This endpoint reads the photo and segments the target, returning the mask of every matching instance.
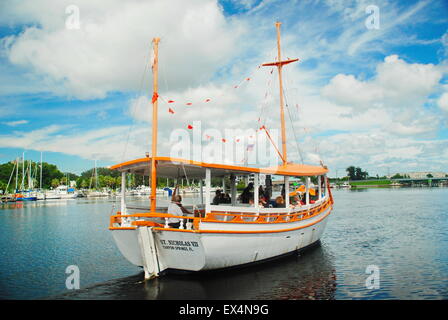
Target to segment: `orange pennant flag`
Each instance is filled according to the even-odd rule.
[[[156,92],[154,92],[152,97],[152,101],[153,105],[157,100],[158,98],[158,93]]]
[[[170,100],[168,100],[168,103],[174,103],[176,101]]]
[[[173,109],[169,108],[168,112],[169,110],[169,113],[174,114],[175,113]]]
[[[246,81],[249,81],[250,79],[251,78],[246,78]]]
[[[223,138],[222,141],[223,142],[225,143],[226,141],[227,140]]]
[[[188,126],[187,128],[189,129],[193,129],[193,126],[189,125]]]
[[[205,102],[209,102],[210,100],[211,99],[206,99]]]
[[[186,105],[193,105],[191,104],[193,103],[190,102],[186,103]]]

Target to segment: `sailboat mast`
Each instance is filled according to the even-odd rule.
[[[158,122],[157,124],[158,98],[158,45],[161,38],[153,38],[154,52],[154,58],[152,67],[153,75],[153,95],[152,102],[153,106],[152,121],[152,145],[151,168],[151,193],[150,197],[151,207],[151,212],[155,212],[156,208],[156,191],[157,185],[156,162],[155,158],[157,155],[157,131]]]
[[[32,166],[31,160],[29,160],[29,164],[28,177],[28,189],[31,190],[32,188],[31,174]]]
[[[282,144],[283,162],[284,166],[287,162],[287,158],[286,137],[286,130],[284,112],[284,104],[283,91],[282,70],[282,64],[277,64],[279,79],[279,87],[280,107],[281,129]],[[277,37],[278,61],[279,63],[281,60],[281,56],[280,35],[280,28],[281,24],[280,22],[276,22]]]
[[[42,152],[41,152],[40,171],[40,178],[39,189],[42,189]]]
[[[24,190],[24,186],[25,170],[25,160],[24,156],[25,152],[23,152],[22,159],[22,175],[21,190]]]
[[[17,159],[19,159],[17,156],[16,161],[16,179],[15,188],[15,192],[18,192],[18,174],[19,164],[19,160]]]
[[[277,47],[278,53],[276,62],[266,63],[262,64],[262,66],[272,66],[270,67],[276,66],[278,70],[279,78],[279,84],[280,112],[281,126],[282,148],[282,153],[281,157],[282,159],[283,165],[286,165],[287,161],[286,133],[285,119],[284,114],[284,103],[283,90],[282,71],[282,67],[287,64],[298,61],[298,59],[281,60],[280,32],[280,28],[281,24],[279,21],[275,23],[277,34]]]

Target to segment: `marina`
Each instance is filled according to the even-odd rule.
[[[53,300],[139,300],[175,318],[218,317],[230,315],[278,318],[279,311],[301,315],[303,300],[448,300],[448,19],[448,1],[425,0],[367,3],[363,1],[195,0],[73,1],[10,1],[0,9],[0,206],[0,300],[39,300],[40,307]],[[135,311],[113,301],[111,313]],[[276,308],[275,300],[294,309]]]

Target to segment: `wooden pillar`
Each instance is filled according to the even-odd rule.
[[[322,196],[322,190],[321,186],[322,182],[322,176],[319,175],[317,179],[318,179],[318,200],[321,200]]]
[[[124,170],[121,174],[121,214],[125,215],[126,213],[126,205],[125,201],[126,187],[126,173]]]
[[[230,178],[231,188],[231,205],[234,206],[235,206],[236,202],[236,183],[235,185],[236,179],[236,177],[233,173]]]
[[[199,183],[200,187],[200,202],[203,206],[204,203],[203,190],[203,179],[200,179]]]
[[[308,205],[310,202],[309,192],[310,184],[310,177],[306,177],[306,200],[305,204]]]
[[[210,209],[211,203],[211,199],[210,195],[211,189],[211,170],[208,168],[206,168],[205,181],[205,194],[205,208],[206,214],[210,212],[212,210]]]
[[[324,188],[323,192],[325,195],[325,197],[328,193],[327,194],[328,190],[328,186],[329,188],[328,184],[327,177],[326,175],[323,175],[324,183]]]
[[[256,209],[257,207],[257,215],[259,211],[259,205],[258,207],[259,199],[259,175],[260,174],[256,173],[254,175],[254,205]]]

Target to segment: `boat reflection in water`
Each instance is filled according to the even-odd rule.
[[[177,275],[170,274],[147,281],[142,281],[142,273],[132,276],[107,282],[56,297],[56,299],[135,299],[162,300],[224,300],[245,299],[286,300],[323,300],[335,298],[336,284],[336,276],[335,269],[332,263],[332,257],[325,245],[318,244],[301,252],[256,265],[231,269]]]

